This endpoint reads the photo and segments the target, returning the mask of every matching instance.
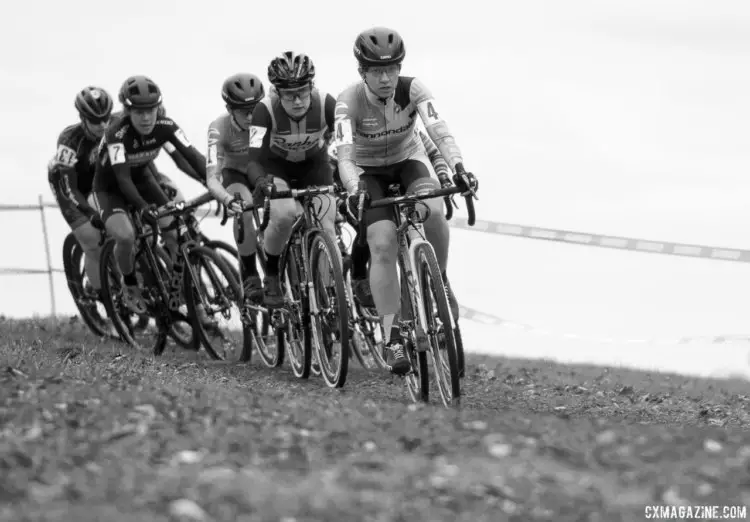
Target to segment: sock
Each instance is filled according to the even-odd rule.
[[[399,342],[401,341],[401,334],[399,324],[400,319],[398,314],[391,314],[387,315],[383,315],[381,319],[385,336],[384,340],[386,345]]]
[[[278,276],[279,270],[279,266],[280,255],[272,255],[266,252],[267,263],[266,270],[266,275],[274,276]]]
[[[256,263],[256,254],[251,254],[246,256],[242,255],[241,257],[242,263],[242,269],[244,277],[258,276],[258,273]]]
[[[138,282],[134,271],[128,274],[123,274],[123,278],[125,286],[137,286]]]
[[[367,269],[367,263],[370,257],[370,252],[368,244],[362,245],[358,245],[356,238],[352,247],[351,258],[352,256],[352,279],[362,279],[366,278],[368,274]]]

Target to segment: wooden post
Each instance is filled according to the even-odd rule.
[[[54,288],[54,280],[51,259],[50,246],[45,214],[42,194],[39,194],[38,203],[39,201],[39,208],[41,216],[43,234],[47,263],[47,271],[49,283],[49,288],[51,303],[51,312],[53,317],[56,317],[56,302]]]

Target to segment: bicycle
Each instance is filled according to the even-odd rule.
[[[383,369],[387,368],[384,352],[384,341],[379,317],[360,303],[353,291],[352,280],[352,260],[349,250],[354,247],[355,237],[350,243],[349,248],[343,238],[345,229],[343,225],[349,225],[354,231],[358,231],[358,223],[346,208],[346,192],[342,190],[338,193],[339,197],[338,206],[339,210],[335,223],[339,249],[341,253],[347,298],[350,305],[349,312],[351,346],[351,352],[359,362],[361,366],[367,369]]]
[[[213,198],[207,193],[188,202],[167,203],[155,218],[174,217],[173,223],[164,229],[151,225],[147,228],[140,213],[132,214],[136,240],[136,271],[147,307],[147,315],[154,318],[157,330],[153,348],[154,355],[161,355],[165,348],[168,335],[184,347],[197,351],[202,343],[203,322],[199,316],[194,297],[195,290],[202,287],[195,273],[194,265],[202,260],[204,264],[212,263],[228,277],[230,286],[235,280],[231,270],[221,256],[209,247],[200,244],[194,239],[195,233],[189,226],[191,219],[187,213]],[[120,272],[114,257],[115,240],[109,239],[102,250],[100,264],[100,272],[102,284],[102,297],[112,322],[123,340],[137,348],[140,344],[135,336],[136,331],[127,319],[131,314],[121,303]],[[173,260],[158,242],[162,232],[177,229],[179,247]],[[183,303],[183,296],[192,298],[186,299],[189,316],[179,311]],[[180,332],[179,323],[190,325],[190,333]],[[215,358],[222,358],[219,354],[212,354],[207,347],[208,354]]]
[[[429,218],[430,210],[423,200],[448,196],[466,191],[456,186],[432,190],[426,193],[402,194],[400,184],[389,185],[389,196],[369,203],[368,209],[390,206],[394,206],[398,246],[398,265],[400,276],[401,300],[401,313],[398,325],[412,369],[404,378],[412,401],[429,402],[429,381],[427,353],[430,353],[438,390],[445,406],[457,406],[461,402],[458,352],[453,328],[444,326],[454,324],[448,301],[445,286],[433,247],[425,238],[423,223]],[[365,209],[365,198],[361,195],[359,203],[359,241],[364,243],[366,239],[366,226],[362,216]],[[472,193],[465,196],[468,214],[468,224],[472,227],[476,221]],[[360,180],[359,190],[364,191],[367,186]],[[423,207],[421,214],[417,209],[418,205]],[[447,352],[447,360],[443,355],[443,351]]]
[[[270,217],[270,199],[292,198],[300,202],[303,210],[293,224],[291,237],[282,250],[279,263],[280,284],[285,295],[284,306],[270,313],[270,325],[276,333],[278,350],[286,348],[294,375],[299,378],[307,379],[312,371],[321,374],[327,386],[337,388],[343,387],[347,376],[349,356],[349,308],[340,260],[337,254],[338,247],[321,227],[314,205],[320,195],[332,195],[336,193],[335,185],[278,191],[265,199],[263,220],[258,228],[260,234],[264,232]],[[317,368],[313,368],[313,356],[317,359]],[[326,270],[320,266],[324,260],[328,265]]]

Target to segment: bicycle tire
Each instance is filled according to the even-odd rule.
[[[220,240],[207,240],[203,243],[203,247],[207,247],[215,251],[224,258],[236,279],[238,284],[243,283],[240,276],[239,259],[239,255],[236,248],[228,243]]]
[[[234,304],[237,308],[239,318],[241,312],[238,303],[241,295],[241,290],[235,278],[231,269],[222,256],[213,249],[205,246],[196,246],[190,250],[189,256],[190,264],[194,267],[198,267],[198,277],[200,277],[200,268],[205,268],[210,264],[214,266],[227,282],[230,295],[223,296],[228,302]],[[197,306],[201,301],[194,298],[197,293],[205,290],[202,285],[201,289],[196,288],[190,270],[186,268],[183,282],[188,313],[194,332],[197,332],[200,342],[210,357],[216,360],[227,360],[226,351],[222,354],[217,350],[202,321]],[[242,362],[249,362],[252,353],[247,350],[244,341],[237,361]]]
[[[291,303],[287,304],[281,323],[276,329],[277,339],[277,346],[285,348],[294,375],[301,379],[308,379],[311,373],[312,357],[312,349],[311,330],[308,299],[304,294],[299,278],[300,269],[294,248],[289,248],[290,242],[287,243],[280,257],[279,270],[280,284],[283,292],[291,299]],[[298,338],[291,342],[302,346],[294,347],[290,346],[289,338],[296,326]],[[297,347],[301,352],[299,356],[295,353]]]
[[[456,344],[458,361],[459,375],[462,379],[465,375],[465,356],[463,342],[459,322],[459,317],[453,317],[453,321],[454,335]],[[445,281],[446,288],[450,288],[450,283],[449,279]]]
[[[316,291],[317,273],[318,266],[315,262],[324,252],[329,262],[333,285],[336,293],[334,319],[338,324],[340,351],[339,363],[334,371],[330,364],[330,358],[326,350],[323,327],[321,320],[322,316],[311,316],[311,324],[312,340],[315,344],[320,365],[321,374],[327,386],[333,388],[340,388],[344,386],[346,381],[349,361],[349,316],[348,301],[345,290],[342,267],[338,254],[339,250],[331,238],[322,229],[312,233],[309,237],[309,256],[310,278],[313,283],[313,291]],[[329,324],[328,328],[329,333],[333,333]]]
[[[411,320],[413,326],[405,342],[405,346],[411,365],[411,372],[407,374],[405,379],[407,390],[413,402],[429,403],[429,372],[427,358],[427,351],[418,349],[419,345],[415,329],[417,322],[414,312],[415,299],[410,292],[403,258],[398,261],[401,274],[400,282],[401,302],[401,320]]]
[[[116,339],[118,336],[112,334],[112,330],[108,326],[109,317],[105,318],[98,313],[95,304],[85,305],[82,301],[85,297],[83,293],[84,284],[83,279],[82,263],[85,254],[75,235],[71,232],[65,238],[62,249],[63,267],[70,293],[83,321],[96,336]]]
[[[430,350],[433,362],[433,369],[441,398],[446,406],[456,406],[460,404],[460,382],[457,351],[447,296],[440,269],[432,246],[425,242],[417,245],[414,250],[414,258],[416,262],[417,279],[422,297],[422,305],[424,309],[424,317],[429,318],[433,311],[429,306],[433,301],[437,308],[437,316],[443,327],[441,332],[436,331],[429,325],[421,325],[430,340]],[[444,363],[440,350],[440,341],[444,342],[444,347],[448,357],[448,377],[447,382],[442,378],[446,376],[440,372]],[[427,288],[431,289],[432,298],[428,299]]]

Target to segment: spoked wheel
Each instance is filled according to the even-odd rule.
[[[419,244],[415,252],[416,267],[426,324],[422,325],[429,341],[429,350],[432,357],[432,365],[441,399],[446,406],[456,406],[460,404],[460,389],[458,357],[450,311],[446,293],[435,254],[429,244]]]
[[[453,322],[454,334],[456,345],[457,356],[458,360],[459,375],[462,379],[465,375],[465,358],[463,342],[459,322],[459,317],[453,317]],[[450,289],[450,284],[449,280],[445,280],[446,289]]]
[[[136,256],[136,274],[147,305],[147,314],[137,314],[127,308],[123,303],[123,286],[122,277],[114,253],[115,242],[109,239],[102,250],[100,261],[100,274],[102,285],[102,299],[114,326],[123,341],[136,348],[143,347],[152,350],[155,355],[162,354],[166,346],[168,336],[179,339],[189,345],[197,338],[193,336],[192,327],[187,316],[178,312],[169,312],[158,296],[152,295],[151,284],[152,276],[141,261],[142,253]],[[136,323],[142,320],[144,316],[153,318],[153,324],[149,323],[142,329],[135,328]],[[163,278],[168,278],[169,274],[165,265],[161,263]]]
[[[412,402],[429,402],[429,376],[426,346],[422,346],[422,351],[419,351],[420,345],[417,338],[417,330],[419,323],[416,316],[413,304],[415,300],[409,293],[409,287],[402,275],[400,284],[402,318],[411,319],[414,327],[410,329],[408,336],[404,339],[406,354],[410,361],[411,371],[405,376],[406,386]],[[405,275],[404,264],[400,262],[400,273]],[[385,367],[385,358],[382,363]],[[384,352],[379,350],[384,356]]]
[[[240,274],[240,268],[238,264],[239,259],[237,249],[228,243],[220,240],[206,240],[203,246],[207,247],[213,250],[225,260],[237,278],[238,283],[241,283]]]
[[[283,261],[280,265],[280,285],[286,301],[283,310],[273,311],[273,319],[271,323],[275,326],[277,337],[277,346],[286,348],[292,370],[295,376],[302,379],[306,379],[310,376],[312,357],[312,347],[309,308],[307,299],[303,298],[299,275],[302,271],[299,256],[295,255],[295,249],[289,248],[283,257]]]
[[[242,328],[241,311],[239,306],[241,291],[236,275],[221,254],[210,248],[199,246],[192,249],[189,256],[190,262],[184,273],[184,285],[188,314],[206,351],[212,359],[246,362],[250,360],[251,352],[245,349],[240,334]]]
[[[280,367],[284,361],[284,343],[279,341],[279,335],[274,325],[278,325],[282,316],[280,312],[272,312],[259,304],[247,302],[243,313],[246,320],[245,339],[246,345],[251,344],[255,347],[260,358],[265,365],[271,368]],[[259,255],[256,264],[259,275],[263,280],[264,272]]]
[[[69,290],[82,319],[95,335],[102,337],[119,338],[108,318],[106,309],[91,285],[85,270],[85,254],[73,233],[69,233],[66,237],[63,246],[62,252],[64,272],[67,280]]]
[[[358,361],[362,367],[369,369],[384,368],[385,362],[382,357],[382,354],[375,354],[377,350],[382,349],[382,346],[378,347],[378,338],[382,342],[382,335],[380,335],[379,320],[374,326],[360,312],[361,308],[353,293],[351,275],[351,270],[345,270],[345,288],[349,309],[350,351]]]
[[[338,388],[343,387],[346,381],[349,357],[349,311],[342,270],[337,248],[329,236],[321,231],[313,235],[310,244],[310,277],[313,283],[313,293],[315,309],[311,314],[312,337],[322,376],[328,387]]]

